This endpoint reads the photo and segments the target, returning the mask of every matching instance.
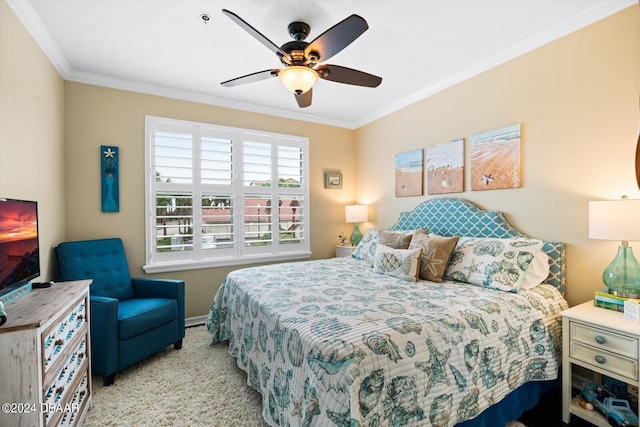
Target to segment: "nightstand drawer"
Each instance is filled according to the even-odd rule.
[[[617,353],[623,356],[638,359],[638,342],[637,338],[630,337],[613,333],[602,329],[589,326],[576,322],[571,322],[570,339],[573,341],[578,341],[595,348]]]
[[[570,347],[570,352],[569,356],[573,359],[584,362],[589,364],[626,377],[634,381],[638,379],[638,363],[636,359],[631,359],[577,342],[571,340]]]

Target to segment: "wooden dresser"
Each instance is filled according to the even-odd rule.
[[[91,404],[91,387],[89,319],[89,290],[90,280],[68,282],[59,282],[47,289],[36,289],[6,305],[7,322],[0,327],[0,376],[2,384],[0,388],[0,425],[22,427],[80,426]]]

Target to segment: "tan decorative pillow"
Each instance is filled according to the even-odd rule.
[[[385,230],[383,231],[379,231],[379,243],[391,248],[398,249],[406,249],[408,248],[413,236],[414,230],[404,231],[391,231]]]
[[[428,236],[424,231],[416,231],[413,236],[408,249],[413,249],[422,248],[419,278],[440,283],[446,270],[450,257],[457,244],[459,237],[457,236],[450,237],[436,236]]]

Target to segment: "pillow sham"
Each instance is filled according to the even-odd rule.
[[[407,249],[412,237],[414,230],[393,231],[389,230],[380,230],[373,228],[366,232],[361,241],[351,255],[355,258],[363,260],[373,260],[376,250],[377,244],[381,243],[389,247],[400,249]]]
[[[521,289],[530,289],[542,283],[546,280],[550,273],[549,256],[544,251],[540,250],[534,256],[524,280],[521,285]]]
[[[399,249],[408,249],[413,236],[414,232],[413,230],[407,231],[394,231],[384,230],[379,232],[379,243],[392,248]]]
[[[373,268],[374,272],[396,277],[403,280],[412,281],[417,281],[420,268],[420,256],[422,252],[422,248],[414,249],[396,249],[378,243],[373,261]]]
[[[441,283],[452,253],[459,239],[459,236],[447,237],[434,235],[432,234],[428,235],[424,232],[418,229],[413,235],[408,249],[414,249],[419,248],[423,250],[420,259],[420,269],[419,278],[426,280]]]
[[[510,292],[517,292],[521,289],[526,289],[536,286],[546,279],[549,273],[548,257],[542,251],[543,241],[524,237],[506,238],[489,238],[461,237],[458,242],[453,252],[444,277],[451,280],[468,283],[489,288]]]
[[[360,242],[352,253],[352,257],[363,260],[372,260],[376,252],[376,248],[379,237],[379,233],[376,228],[372,228],[367,231]]]

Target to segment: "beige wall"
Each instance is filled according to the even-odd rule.
[[[64,145],[64,81],[6,2],[2,0],[0,4],[0,197],[34,200],[39,201],[39,222],[42,268],[42,279],[52,279],[54,270],[54,260],[51,248],[65,236]]]
[[[144,175],[145,115],[166,117],[296,135],[308,137],[310,142],[311,249],[315,258],[326,258],[334,255],[338,232],[345,230],[343,205],[353,201],[354,187],[354,134],[352,130],[313,124],[164,98],[70,82],[65,83],[65,123],[66,137],[65,154],[68,164],[66,180],[67,240],[119,236],[123,238],[132,274],[142,277],[145,258]],[[188,318],[206,314],[214,295],[230,268],[213,268],[164,274],[153,276],[183,279],[187,282],[186,301]],[[100,198],[100,145],[114,145],[119,147],[120,159],[120,213],[102,213]],[[342,190],[324,190],[323,168],[341,169],[344,175],[344,185]]]
[[[541,238],[566,242],[568,254],[566,297],[571,305],[592,299],[594,291],[603,287],[601,280],[602,271],[615,255],[618,242],[588,240],[588,200],[615,199],[626,193],[631,198],[640,198],[635,178],[634,162],[640,115],[638,106],[640,90],[640,25],[638,5],[619,13],[357,130],[356,135],[356,177],[358,202],[371,204],[372,226],[387,227],[393,225],[400,211],[409,210],[430,196],[396,198],[394,194],[394,154],[426,147],[461,137],[465,138],[465,166],[469,166],[468,137],[474,133],[520,122],[522,126],[522,187],[518,189],[483,191],[470,191],[470,172],[466,170],[465,192],[451,195],[468,199],[486,209],[504,211],[511,223],[525,233]],[[640,245],[634,244],[636,255],[640,258]]]
[[[42,246],[49,249],[60,241],[120,235],[126,243],[132,275],[144,275],[144,118],[145,114],[307,136],[311,143],[311,225],[313,258],[332,257],[337,233],[352,229],[344,223],[344,205],[355,201],[372,204],[370,222],[361,228],[392,226],[400,211],[409,210],[430,196],[398,198],[394,197],[394,154],[428,146],[489,129],[518,122],[522,123],[522,188],[481,192],[465,191],[454,196],[467,198],[484,208],[502,210],[516,227],[529,235],[568,242],[568,299],[572,305],[591,298],[595,289],[601,288],[600,273],[615,254],[617,242],[590,241],[587,237],[587,201],[597,199],[612,199],[624,194],[640,197],[634,178],[633,161],[638,130],[640,81],[640,32],[637,5],[355,131],[63,81],[5,2],[0,3],[0,196],[35,199],[40,202]],[[219,268],[160,275],[187,280],[187,317],[206,315],[212,297],[229,269]],[[100,211],[100,145],[118,145],[121,156],[120,213],[105,214]],[[345,184],[343,190],[324,190],[322,168],[342,169]],[[44,278],[52,278],[53,270],[51,251],[43,250]]]

